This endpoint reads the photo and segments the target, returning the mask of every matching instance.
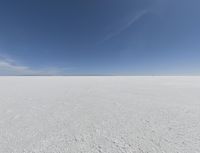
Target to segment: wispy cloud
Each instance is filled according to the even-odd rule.
[[[148,13],[148,10],[143,10],[139,12],[136,14],[135,14],[125,22],[124,21],[124,25],[123,23],[120,28],[119,28],[115,31],[113,31],[107,34],[105,38],[104,38],[102,42],[109,40],[116,36],[120,34],[124,31],[130,27],[137,21],[143,17],[144,15]]]
[[[67,70],[66,68],[62,68],[50,67],[37,70],[29,67],[27,66],[16,64],[15,60],[8,58],[0,56],[0,75],[64,75],[66,70]]]

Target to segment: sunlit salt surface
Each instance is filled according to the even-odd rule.
[[[0,153],[200,153],[200,77],[0,77]]]

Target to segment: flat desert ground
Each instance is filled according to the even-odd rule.
[[[112,76],[108,77],[104,76],[78,77],[36,77],[29,76],[25,77],[0,77],[0,153],[200,153],[200,77],[158,77],[154,76],[144,77],[118,77]]]

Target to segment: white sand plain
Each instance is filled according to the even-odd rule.
[[[105,77],[100,77],[0,77],[0,153],[200,153],[200,77]]]

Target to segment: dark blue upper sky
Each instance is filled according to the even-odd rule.
[[[110,74],[157,75],[185,75],[200,74],[200,0],[0,0],[0,75],[16,75],[69,74]]]

